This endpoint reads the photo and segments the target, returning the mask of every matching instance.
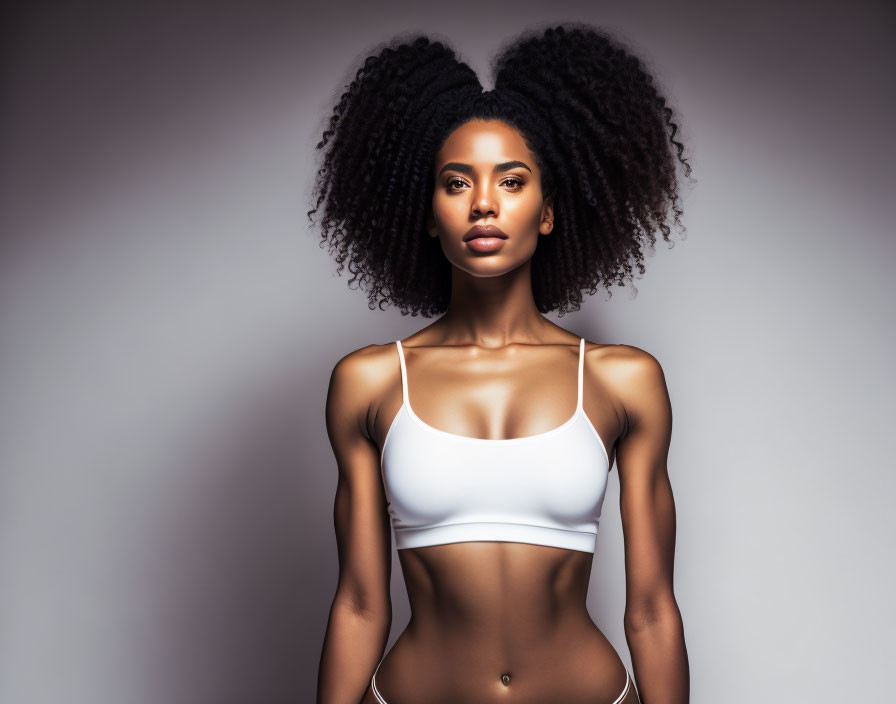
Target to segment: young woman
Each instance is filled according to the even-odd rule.
[[[689,694],[689,672],[681,618],[673,591],[675,509],[666,464],[671,432],[672,410],[661,365],[649,353],[633,346],[592,343],[546,319],[545,312],[577,310],[585,292],[630,282],[658,228],[669,241],[668,210],[679,227],[677,166],[690,172],[670,109],[641,62],[609,34],[588,26],[568,24],[525,35],[504,49],[495,63],[495,89],[484,92],[474,72],[443,44],[422,36],[387,46],[366,61],[339,100],[318,148],[327,147],[315,187],[324,241],[369,293],[370,307],[390,302],[405,313],[439,318],[406,339],[366,346],[340,359],[332,372],[326,408],[326,424],[338,467],[334,515],[340,572],[320,662],[318,704],[518,703],[537,704],[686,704]],[[627,591],[624,623],[635,678],[587,612],[586,598],[605,487],[614,461],[619,474]],[[393,528],[412,613],[408,626],[384,656],[390,625],[391,532]]]

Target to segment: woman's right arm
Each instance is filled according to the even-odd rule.
[[[318,674],[317,704],[358,704],[364,695],[374,670],[385,648],[390,630],[392,613],[389,588],[391,575],[391,538],[388,512],[380,474],[379,451],[368,429],[368,412],[377,387],[382,384],[383,375],[375,360],[377,347],[370,346],[347,355],[337,363],[331,375],[326,406],[326,426],[338,469],[334,514],[339,570],[336,592],[330,611]]]

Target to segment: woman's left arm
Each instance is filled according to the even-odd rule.
[[[613,367],[613,382],[624,410],[626,426],[617,444],[617,468],[620,484],[620,507],[625,546],[626,592],[624,628],[632,660],[636,684],[643,704],[688,704],[690,681],[682,618],[673,591],[673,570],[676,526],[674,499],[667,469],[667,459],[671,438],[672,410],[662,367],[653,356],[639,348],[621,345],[617,362]]]

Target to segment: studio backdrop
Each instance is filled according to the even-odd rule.
[[[369,307],[365,293],[349,287],[306,219],[319,139],[334,100],[372,49],[396,35],[420,31],[448,43],[489,82],[488,64],[502,42],[535,24],[578,20],[610,29],[644,57],[669,94],[691,156],[695,185],[682,187],[686,237],[659,244],[635,286],[588,298],[580,310],[553,321],[593,342],[630,344],[647,350],[662,363],[675,413],[669,468],[678,516],[674,588],[685,626],[693,703],[885,701],[894,657],[894,432],[894,287],[894,13],[886,3],[677,2],[353,3],[231,2],[143,3],[23,3],[6,11],[0,137],[0,700],[5,704],[241,704],[313,702],[323,635],[338,573],[332,511],[337,472],[323,422],[328,379],[335,363],[354,349],[406,337],[429,321]],[[622,625],[625,591],[617,477],[614,470],[604,506],[587,607],[630,667]],[[392,643],[410,615],[394,551]]]

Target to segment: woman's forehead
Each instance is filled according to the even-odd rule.
[[[490,167],[497,164],[514,161],[523,162],[531,172],[534,168],[532,155],[521,133],[514,127],[503,122],[495,120],[471,120],[452,131],[436,155],[436,169],[441,170],[446,163],[457,162]]]

